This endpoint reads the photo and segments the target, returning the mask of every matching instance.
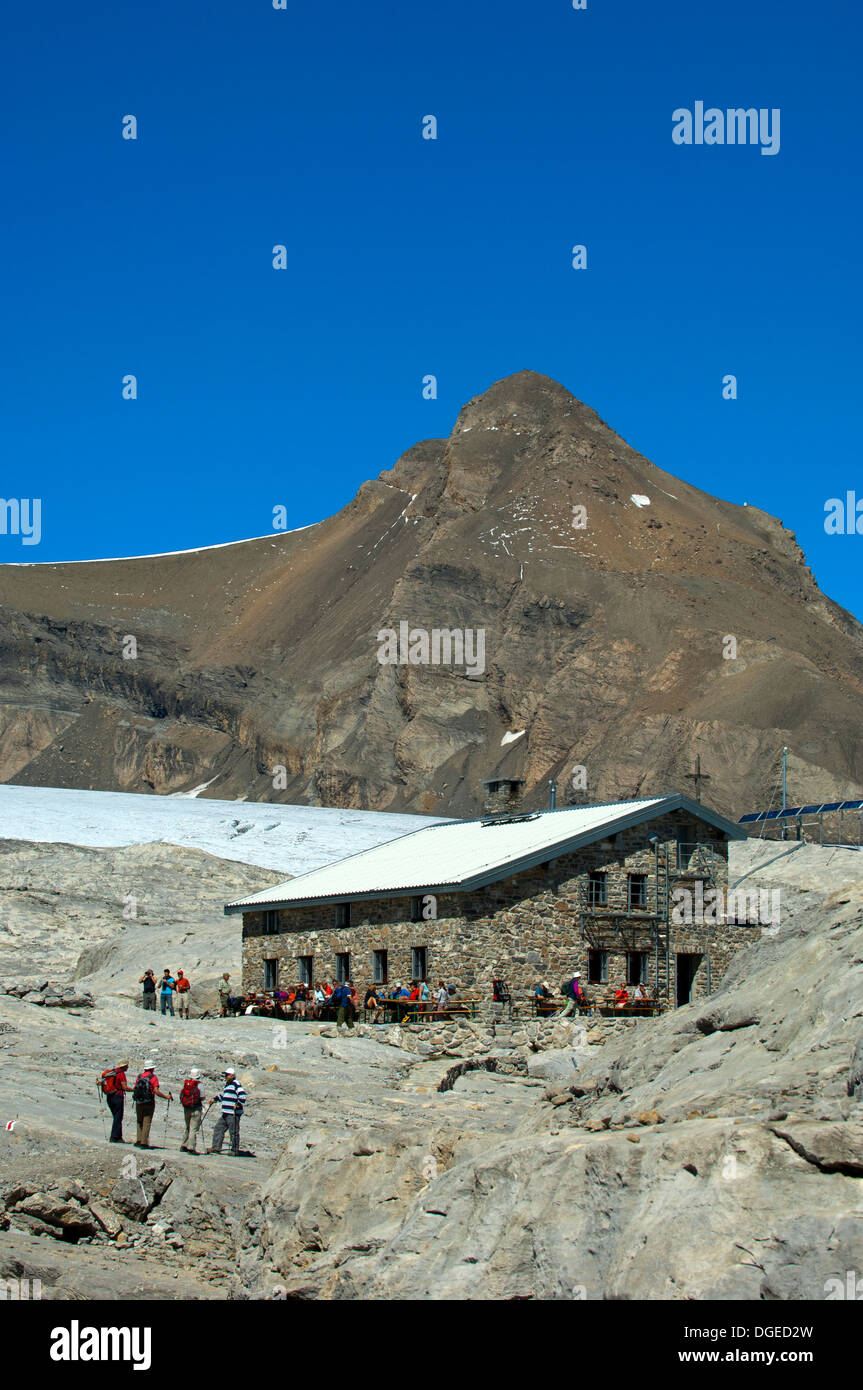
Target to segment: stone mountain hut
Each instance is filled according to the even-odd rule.
[[[666,1006],[681,1005],[715,990],[734,951],[753,939],[753,927],[673,909],[688,894],[699,904],[711,888],[726,894],[729,840],[746,838],[746,830],[681,793],[667,796],[537,812],[502,813],[483,818],[432,824],[227,905],[224,912],[243,916],[243,989],[253,993],[331,979],[353,979],[358,988],[423,978],[436,985],[440,979],[484,1001],[491,999],[493,979],[504,979],[515,1002],[528,1001],[539,981],[547,980],[553,989],[578,969],[589,997],[608,999],[618,984],[645,983],[648,993]]]

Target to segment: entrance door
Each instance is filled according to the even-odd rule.
[[[676,1006],[680,1007],[689,1003],[691,999],[693,982],[703,958],[701,954],[689,953],[676,953]]]

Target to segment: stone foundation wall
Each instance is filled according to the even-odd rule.
[[[384,1025],[357,1024],[354,1031],[360,1036],[370,1037],[422,1057],[447,1057],[460,1058],[483,1057],[492,1052],[516,1050],[526,1059],[532,1054],[553,1050],[584,1048],[598,1046],[625,1029],[643,1025],[648,1020],[632,1018],[599,1018],[595,1020],[516,1020],[510,1024],[472,1020],[436,1024]],[[322,1036],[336,1036],[340,1032],[336,1025],[330,1024],[321,1027]]]
[[[298,956],[312,957],[315,981],[336,977],[336,953],[350,954],[350,976],[361,991],[373,980],[373,950],[387,951],[387,985],[412,980],[412,947],[426,948],[428,984],[454,983],[461,994],[491,1001],[493,978],[504,978],[524,1013],[538,982],[547,980],[552,990],[578,969],[592,999],[608,999],[625,973],[627,951],[649,952],[647,991],[664,990],[666,979],[664,942],[657,973],[650,921],[645,918],[614,925],[584,916],[586,881],[591,870],[603,870],[607,877],[609,910],[626,911],[628,874],[646,875],[647,911],[656,911],[655,859],[648,836],[659,835],[661,862],[667,843],[672,864],[677,863],[677,831],[687,817],[677,812],[590,846],[471,893],[437,895],[433,919],[410,921],[410,898],[384,898],[351,903],[351,926],[336,928],[333,904],[283,909],[278,913],[278,933],[265,935],[265,912],[249,912],[243,918],[243,986],[245,990],[263,990],[266,959],[277,960],[279,987],[298,983]],[[715,988],[735,951],[756,938],[758,928],[692,925],[671,928],[670,956],[672,1001],[676,952],[702,956],[693,981],[693,1000]],[[727,844],[718,832],[701,825],[697,838],[712,836],[714,881],[719,889],[727,886]],[[608,951],[608,983],[588,984],[588,949]],[[681,887],[696,881],[685,874],[674,880]]]

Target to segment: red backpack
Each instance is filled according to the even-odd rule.
[[[100,1080],[100,1087],[103,1094],[107,1094],[121,1093],[123,1089],[120,1080],[122,1073],[118,1067],[113,1069],[108,1069],[102,1073]]]
[[[188,1078],[183,1084],[181,1091],[180,1098],[181,1104],[187,1108],[195,1106],[202,1103],[202,1099],[198,1082]]]

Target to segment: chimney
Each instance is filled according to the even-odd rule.
[[[511,778],[495,778],[483,781],[484,795],[483,809],[485,815],[499,815],[515,813],[521,811],[522,789],[525,784],[523,779]]]

